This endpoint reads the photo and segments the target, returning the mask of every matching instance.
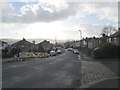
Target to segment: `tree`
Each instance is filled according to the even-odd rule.
[[[14,47],[11,51],[11,56],[16,55],[14,54],[19,54],[21,51],[21,49],[17,47],[15,49]]]
[[[101,35],[105,34],[106,36],[110,36],[111,35],[117,31],[114,26],[110,25],[106,25],[103,29],[101,33]]]
[[[67,42],[65,42],[64,46],[66,47],[64,48],[69,48],[70,46],[70,42],[68,40]]]
[[[7,47],[4,49],[2,49],[2,57],[4,58],[8,57],[8,53],[9,51]]]

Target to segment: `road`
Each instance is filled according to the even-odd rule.
[[[3,88],[73,88],[77,86],[78,80],[81,80],[81,62],[78,55],[73,53],[74,52],[69,51],[65,51],[65,52],[59,55],[47,58],[38,58],[28,61],[21,61],[15,62],[3,63],[2,70],[2,82]]]

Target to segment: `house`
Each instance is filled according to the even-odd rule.
[[[1,51],[3,50],[7,49],[5,48],[9,46],[8,43],[0,40],[0,58],[3,52]]]
[[[71,41],[73,42],[70,42],[70,47],[73,47],[71,48],[75,47],[75,41]]]
[[[108,44],[108,36],[104,34],[103,34],[101,38],[100,39],[100,46],[104,46],[107,42]]]
[[[82,43],[81,47],[87,47],[87,43],[86,39],[82,39],[84,40],[81,40],[81,45]]]
[[[18,48],[22,51],[27,52],[34,51],[35,47],[35,43],[32,43],[23,38],[23,40],[21,40],[11,45],[11,49],[14,48]]]
[[[75,48],[79,48],[80,46],[80,41],[73,41],[71,42],[70,43],[70,47]]]
[[[1,41],[0,42],[0,50],[4,49],[9,46],[7,42]]]
[[[35,51],[40,52],[44,52],[44,49],[41,43],[39,43],[35,45]]]
[[[94,38],[87,38],[86,36],[86,38],[82,40],[82,47],[92,48],[90,49],[98,47],[100,44],[100,38],[92,37]]]
[[[70,42],[68,41],[69,42],[65,42],[64,45],[65,48],[69,48],[70,46]]]
[[[109,43],[114,44],[118,46],[120,46],[120,27],[119,30],[115,33],[113,35],[109,36],[108,41]]]
[[[45,40],[40,43],[38,44],[41,44],[45,52],[46,50],[47,52],[51,50],[53,47],[53,43],[52,45],[49,41]]]
[[[80,46],[80,41],[76,41],[75,44],[74,48],[79,48]]]
[[[89,48],[93,48],[92,43],[92,38],[89,38],[85,37],[87,38],[83,41],[86,41],[86,47]]]

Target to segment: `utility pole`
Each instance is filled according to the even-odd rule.
[[[82,34],[81,30],[79,30],[80,34],[80,48],[82,60],[83,60],[83,56],[82,47],[83,46],[82,43]]]
[[[57,46],[57,41],[55,36],[55,46]]]

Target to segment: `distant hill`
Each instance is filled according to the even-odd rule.
[[[36,41],[35,42],[35,44],[37,44],[45,40],[50,41],[52,43],[56,42],[52,39],[42,39],[36,38],[34,39],[26,39],[30,42]]]
[[[45,40],[47,40],[51,42],[51,43],[55,43],[55,40],[51,39],[42,39],[37,38],[33,39],[25,39],[30,42],[36,41],[34,42],[37,44]],[[6,42],[10,45],[23,39],[6,39],[8,38],[3,39],[5,38],[1,39],[0,40]],[[57,40],[58,43],[62,43],[66,42],[66,40]]]
[[[6,42],[10,45],[20,40],[18,39],[0,39],[2,41]]]
[[[53,39],[39,39],[35,38],[37,39],[26,39],[31,42],[35,41],[36,45],[37,44],[45,40],[52,42],[50,43],[55,43],[55,40]],[[68,40],[57,40],[58,43],[63,43],[67,41]]]

